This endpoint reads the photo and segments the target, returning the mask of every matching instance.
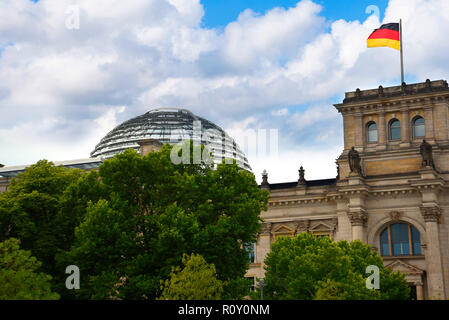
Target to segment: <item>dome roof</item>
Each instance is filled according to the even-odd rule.
[[[193,140],[198,143],[201,143],[208,147],[213,154],[215,163],[221,163],[224,158],[228,158],[235,159],[238,165],[242,168],[250,171],[251,169],[247,159],[234,140],[222,129],[208,120],[197,116],[186,109],[164,108],[162,109],[154,109],[140,116],[131,119],[117,126],[104,137],[91,153],[91,157],[111,158],[116,154],[130,148],[139,151],[140,147],[137,142],[148,139],[156,139],[163,143],[175,144],[187,140]],[[204,132],[209,129],[213,129],[219,137],[214,138]],[[194,126],[198,132],[194,132]]]

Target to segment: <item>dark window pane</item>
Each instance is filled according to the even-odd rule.
[[[400,140],[401,138],[401,131],[400,122],[399,120],[395,120],[390,123],[390,140]]]
[[[409,255],[410,253],[409,239],[408,232],[408,225],[406,224],[393,224],[395,225],[391,225],[391,232],[393,255]]]
[[[405,243],[399,242],[397,243],[392,243],[393,254],[394,256],[405,255],[410,255],[410,252],[409,243]]]
[[[421,117],[417,118],[415,121],[415,125],[423,125],[425,124],[425,120]]]
[[[375,123],[370,123],[367,128],[367,132],[368,142],[377,142],[378,140],[378,135],[377,124]]]
[[[254,243],[247,243],[246,245],[245,243],[245,248],[248,253],[249,259],[250,259],[250,263],[254,263],[255,261],[255,248]]]
[[[422,118],[417,118],[414,122],[414,137],[425,137],[425,120]]]
[[[415,227],[411,226],[412,241],[413,247],[413,254],[416,255],[420,255],[422,254],[421,247],[420,238],[420,234],[418,230]]]
[[[421,248],[421,244],[418,242],[419,243],[413,242],[413,254],[416,255],[421,255],[422,253]]]
[[[381,234],[380,241],[381,239],[381,255],[384,256],[389,256],[389,248],[388,233],[388,229],[385,229]]]

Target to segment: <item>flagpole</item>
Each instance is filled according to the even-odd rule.
[[[403,44],[402,27],[402,19],[400,19],[400,50],[401,68],[401,85],[405,82],[404,79],[404,72],[403,55]]]

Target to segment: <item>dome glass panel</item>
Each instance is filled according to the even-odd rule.
[[[140,148],[138,142],[147,139],[156,139],[163,143],[176,144],[186,140],[192,140],[197,144],[205,144],[213,154],[215,163],[221,163],[223,159],[223,150],[225,150],[226,157],[234,159],[240,167],[246,170],[251,171],[248,161],[244,154],[234,140],[222,129],[208,120],[197,116],[185,109],[178,109],[166,108],[164,109],[154,109],[142,115],[129,120],[117,126],[104,137],[91,153],[91,157],[110,158],[119,153],[131,148],[139,152]]]

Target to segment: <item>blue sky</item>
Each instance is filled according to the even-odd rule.
[[[203,5],[205,12],[202,22],[202,26],[209,28],[223,28],[229,23],[236,20],[240,13],[247,9],[251,9],[255,12],[262,14],[276,7],[290,8],[296,6],[297,0],[201,0],[201,4]],[[366,17],[366,9],[370,6],[377,6],[379,9],[379,14],[382,21],[384,12],[389,0],[316,0],[315,2],[323,6],[322,15],[326,17],[329,21],[334,21],[339,19],[354,20],[364,20]],[[40,0],[30,0],[37,3]]]
[[[232,21],[236,20],[239,14],[246,9],[250,9],[258,13],[263,14],[268,10],[277,7],[289,8],[296,6],[297,0],[200,0],[204,7],[205,13],[202,23],[204,27],[213,28],[222,28]],[[366,10],[369,6],[374,5],[380,9],[379,13],[382,20],[384,12],[389,0],[319,0],[315,2],[323,6],[322,15],[326,17],[329,21],[334,21],[339,19],[352,20],[363,20],[367,18]]]
[[[341,102],[345,92],[400,84],[399,53],[391,48],[366,48],[366,37],[382,23],[396,21],[403,17],[406,79],[407,83],[449,78],[449,43],[446,38],[449,33],[449,0],[238,0],[0,0],[0,151],[0,163],[10,166],[34,163],[42,158],[56,161],[87,158],[101,138],[120,123],[158,107],[184,107],[229,131],[236,130],[279,129],[278,158],[247,155],[258,180],[263,169],[268,169],[270,182],[296,181],[299,165],[305,166],[307,179],[333,178],[336,174],[335,159],[341,154],[343,147],[342,118],[332,105]],[[370,6],[378,6],[380,19],[365,10]],[[68,28],[75,20],[78,11],[79,28]]]

